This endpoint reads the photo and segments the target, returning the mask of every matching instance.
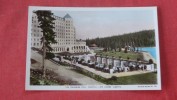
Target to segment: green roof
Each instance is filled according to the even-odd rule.
[[[72,17],[68,14],[67,14],[63,17],[66,18],[70,18]]]

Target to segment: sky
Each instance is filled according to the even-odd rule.
[[[84,40],[88,38],[90,39],[100,37],[106,37],[110,36],[119,35],[127,33],[141,31],[141,30],[154,29],[155,25],[154,20],[154,14],[152,10],[120,10],[114,11],[115,10],[111,11],[52,11],[56,16],[63,17],[68,13],[73,19],[73,23],[76,29],[76,38],[78,39],[82,39]]]

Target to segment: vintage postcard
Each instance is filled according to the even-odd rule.
[[[28,35],[27,52],[26,75],[26,90],[161,90],[160,62],[158,28],[157,11],[157,7],[81,7],[36,7],[30,6],[28,14]]]

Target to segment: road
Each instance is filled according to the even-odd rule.
[[[45,63],[47,69],[52,70],[56,73],[61,77],[67,80],[70,80],[75,81],[82,85],[104,85],[104,84],[95,80],[91,78],[78,73],[70,70],[65,67],[67,66],[62,66],[54,63],[49,60],[46,60]],[[40,63],[42,62],[42,56],[35,51],[33,50],[31,50],[31,58],[35,60]],[[35,68],[39,68],[41,67],[37,67]]]

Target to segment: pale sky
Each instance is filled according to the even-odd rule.
[[[123,34],[126,33],[139,31],[149,29],[154,29],[155,26],[154,21],[154,14],[152,10],[128,10],[124,11],[118,10],[120,11],[52,11],[56,16],[63,17],[68,13],[73,19],[74,25],[76,29],[76,38],[79,39],[85,39],[87,38],[92,39],[90,38],[105,37],[110,36]]]

